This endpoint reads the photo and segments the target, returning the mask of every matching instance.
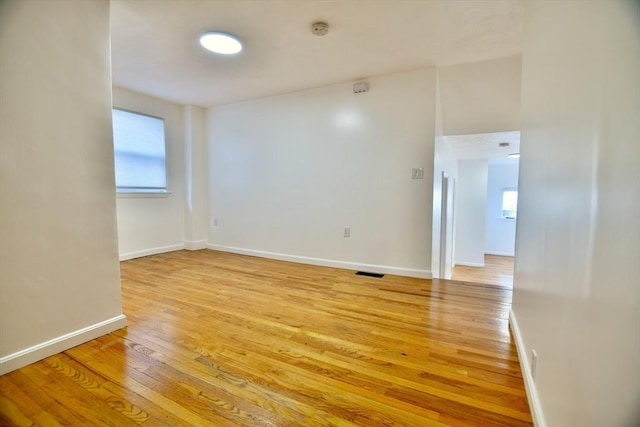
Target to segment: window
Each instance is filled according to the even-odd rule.
[[[114,150],[116,190],[121,193],[159,193],[166,192],[166,164],[164,120],[162,119],[119,109],[113,109]]]
[[[518,190],[503,190],[502,199],[502,218],[507,219],[515,219],[517,215],[517,208]]]

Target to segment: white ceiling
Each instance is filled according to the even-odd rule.
[[[445,140],[451,144],[458,159],[486,159],[508,163],[517,163],[519,160],[508,158],[509,154],[520,153],[520,131],[504,132],[479,134],[444,136]],[[509,143],[509,147],[500,147],[499,144],[503,142]]]
[[[428,66],[439,66],[478,61],[516,54],[521,51],[523,0],[155,0],[111,0],[112,60],[114,85],[166,99],[181,104],[191,104],[205,107],[261,97]],[[198,36],[207,29],[234,33],[244,41],[244,49],[238,56],[220,56],[206,52],[198,45]],[[324,37],[313,36],[309,26],[319,19],[330,24],[329,34]]]

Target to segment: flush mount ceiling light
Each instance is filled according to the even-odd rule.
[[[511,145],[507,142],[500,142],[499,145],[499,147],[504,148],[504,147],[508,147]]]
[[[508,157],[511,158],[518,158],[520,157],[520,153],[511,153],[513,154],[509,154]]]
[[[220,32],[206,32],[200,36],[200,44],[206,49],[215,53],[224,54],[226,55],[235,54],[242,50],[242,45],[239,39],[232,34]]]
[[[312,30],[312,34],[316,35],[317,36],[323,36],[327,35],[329,30],[329,26],[327,23],[319,21],[312,24],[311,28]]]

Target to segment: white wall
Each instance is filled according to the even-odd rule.
[[[0,215],[0,374],[17,368],[126,325],[121,309],[119,270],[116,234],[111,108],[111,91],[108,2],[63,1],[5,1],[0,3],[0,157],[2,205]]]
[[[485,253],[489,254],[507,256],[514,256],[516,228],[516,221],[502,218],[502,200],[503,190],[508,189],[518,189],[518,159],[501,159],[499,160],[489,160],[487,186],[486,222],[485,231]]]
[[[478,267],[484,267],[485,233],[485,224],[487,193],[487,183],[488,163],[487,159],[466,159],[458,161],[458,178],[456,190],[455,247],[455,264]]]
[[[520,98],[521,56],[513,56],[504,58],[439,68],[439,80],[442,99],[444,135],[460,135],[515,131],[520,130]]]
[[[523,108],[519,193],[520,199],[517,234],[512,327],[517,333],[528,386],[539,425],[561,426],[636,426],[640,420],[640,261],[640,114],[640,11],[638,2],[609,1],[605,2],[531,2],[528,9],[523,58],[522,102]],[[538,352],[537,373],[534,383],[527,372],[532,348]]]
[[[219,226],[210,228],[209,240],[213,248],[337,266],[428,277],[431,273],[431,234],[435,100],[435,68],[371,78],[369,93],[352,94],[352,83],[347,83],[213,108],[208,111],[210,225],[216,219]],[[411,180],[412,167],[424,167],[424,180]],[[351,226],[351,238],[342,237],[344,226]]]
[[[185,148],[185,128],[182,107],[170,102],[121,88],[113,87],[113,106],[162,118],[165,122],[168,190],[172,193],[166,197],[117,197],[117,208],[118,235],[120,259],[128,259],[146,255],[184,248],[185,228],[185,185],[186,171]]]

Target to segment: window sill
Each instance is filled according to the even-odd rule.
[[[172,194],[170,191],[148,192],[142,192],[144,191],[138,192],[128,192],[116,192],[116,197],[119,198],[168,198]]]

